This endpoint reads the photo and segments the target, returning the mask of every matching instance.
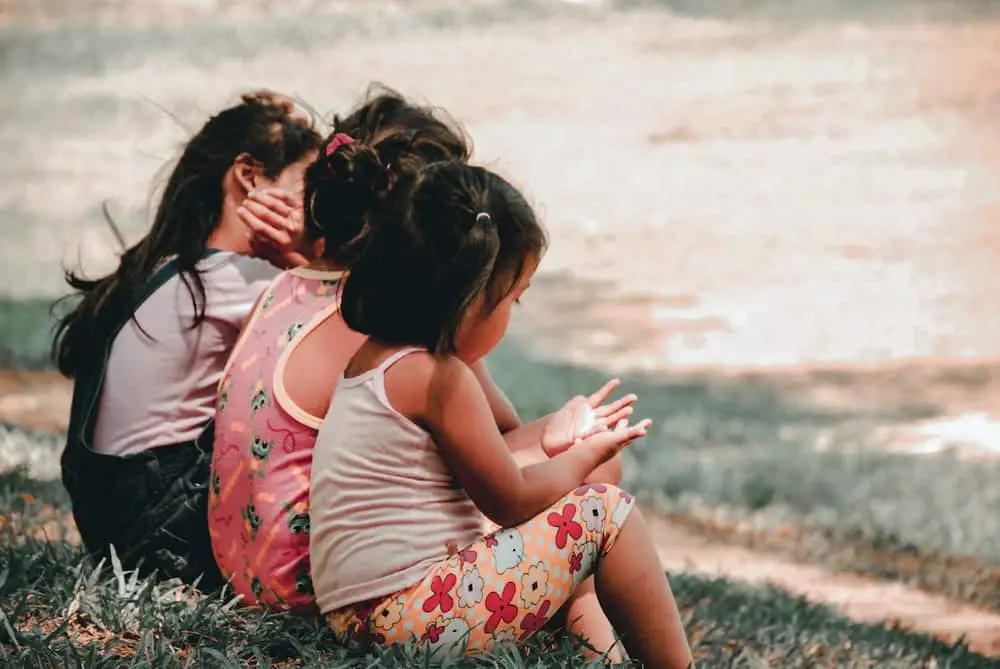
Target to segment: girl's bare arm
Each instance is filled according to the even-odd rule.
[[[644,436],[649,423],[645,421],[619,431],[604,431],[585,439],[551,459],[522,469],[518,467],[493,418],[489,403],[474,373],[462,362],[453,358],[426,358],[432,366],[417,385],[424,385],[425,404],[418,409],[417,420],[425,425],[433,435],[443,457],[460,483],[483,514],[499,525],[505,527],[516,525],[536,515],[581,483],[594,468],[614,456],[632,440]]]

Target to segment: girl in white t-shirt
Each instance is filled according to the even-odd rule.
[[[81,299],[58,325],[53,350],[60,372],[74,380],[74,395],[62,473],[83,542],[90,552],[104,556],[112,544],[124,566],[192,582],[199,577],[203,589],[222,584],[211,552],[206,519],[208,469],[217,383],[244,321],[264,288],[283,266],[305,262],[305,256],[292,246],[301,236],[301,219],[287,217],[285,226],[260,237],[240,219],[239,210],[250,192],[271,187],[301,194],[304,169],[316,158],[321,141],[309,118],[296,110],[288,99],[266,91],[244,96],[241,103],[212,117],[187,144],[164,189],[150,232],[122,255],[116,271],[95,281],[67,272],[67,281]],[[248,257],[253,251],[272,262]]]

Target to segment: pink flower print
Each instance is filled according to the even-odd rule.
[[[621,490],[620,495],[621,500],[624,500],[627,504],[631,504],[633,500],[633,496],[628,493]]]
[[[355,615],[358,620],[366,622],[374,610],[378,600],[370,600],[357,606],[355,610]]]
[[[576,509],[575,505],[568,503],[564,505],[561,513],[551,512],[547,518],[549,525],[557,529],[555,543],[558,548],[565,548],[568,538],[580,539],[583,532],[582,526],[574,520]]]
[[[439,641],[441,635],[444,631],[444,627],[440,627],[435,623],[430,623],[421,637],[421,640],[436,643]]]
[[[570,572],[573,573],[580,571],[582,567],[582,553],[577,553],[575,552],[570,555],[569,561],[570,565]]]
[[[520,624],[521,632],[520,640],[525,641],[528,637],[542,629],[548,620],[548,612],[551,604],[550,600],[545,600],[541,605],[536,613],[529,613],[524,616]]]
[[[478,556],[476,551],[467,547],[465,549],[459,550],[457,542],[453,540],[449,540],[444,544],[449,558],[453,556],[457,555],[460,563],[467,564],[474,564]]]
[[[454,607],[454,600],[450,593],[451,589],[456,585],[458,579],[455,574],[447,574],[443,580],[438,574],[434,576],[431,583],[431,587],[432,595],[426,599],[423,605],[423,611],[429,613],[439,608],[442,613],[447,613]]]
[[[487,596],[485,603],[487,608],[491,613],[483,630],[490,635],[501,622],[510,623],[516,618],[518,611],[517,606],[511,603],[516,593],[516,584],[512,581],[508,581],[504,586],[502,593],[492,592]]]
[[[607,486],[601,483],[585,483],[576,489],[573,494],[577,496],[584,496],[588,492],[592,490],[597,493],[602,494],[607,492]]]
[[[485,545],[492,548],[498,546],[498,541],[495,534],[491,534],[485,537]]]

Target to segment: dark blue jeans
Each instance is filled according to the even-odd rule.
[[[82,449],[72,463],[64,463],[63,480],[72,500],[74,517],[86,548],[98,558],[110,556],[109,546],[113,545],[124,569],[138,569],[144,576],[154,571],[162,578],[179,578],[190,585],[200,578],[199,587],[206,592],[219,588],[223,581],[212,552],[207,523],[208,490],[212,429],[211,425],[198,441],[154,448],[137,455],[125,457],[109,456]]]

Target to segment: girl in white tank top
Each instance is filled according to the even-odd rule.
[[[345,283],[341,307],[346,324],[370,337],[348,364],[316,441],[310,491],[311,559],[317,602],[335,632],[357,643],[393,644],[414,640],[429,647],[435,659],[489,650],[499,642],[521,643],[540,629],[589,575],[596,575],[602,602],[632,658],[648,667],[686,668],[693,663],[670,588],[631,496],[612,485],[582,483],[593,470],[647,431],[650,420],[628,425],[629,406],[588,407],[582,397],[572,400],[548,421],[542,440],[551,459],[520,469],[495,424],[486,396],[469,367],[491,351],[506,332],[512,307],[527,289],[547,242],[522,194],[488,170],[456,162],[431,164],[389,193],[377,155],[362,144],[338,146],[331,160],[335,173],[371,178],[370,236]],[[502,528],[481,536],[480,513]],[[576,429],[582,417],[590,418],[587,430]]]

